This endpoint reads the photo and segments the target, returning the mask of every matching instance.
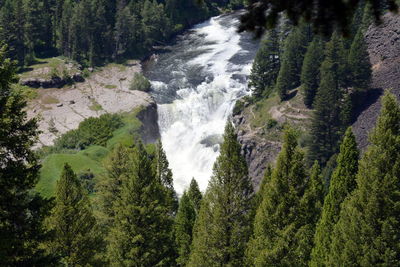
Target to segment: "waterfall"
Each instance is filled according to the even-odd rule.
[[[151,80],[154,96],[158,102],[159,122],[161,137],[174,177],[174,186],[179,195],[187,188],[192,177],[196,179],[202,191],[204,191],[212,174],[212,167],[219,153],[219,148],[226,123],[229,116],[237,99],[249,93],[247,86],[247,77],[250,72],[251,64],[258,46],[250,34],[237,34],[238,14],[231,14],[214,17],[207,21],[197,25],[186,33],[178,37],[175,43],[169,47],[170,51],[160,55],[158,60],[145,71],[146,76]]]

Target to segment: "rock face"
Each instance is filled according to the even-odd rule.
[[[35,117],[39,118],[39,129],[40,131],[38,147],[45,145],[47,146],[52,145],[54,140],[60,135],[72,129],[76,129],[81,121],[90,117],[98,117],[103,114],[110,113],[129,112],[141,106],[141,110],[139,116],[143,123],[142,130],[142,134],[145,142],[150,142],[159,138],[159,133],[157,121],[157,107],[153,98],[147,93],[134,90],[129,90],[129,84],[135,73],[141,70],[139,63],[134,62],[123,68],[113,66],[104,68],[104,69],[93,74],[83,82],[70,87],[42,89],[42,88],[37,89],[38,94],[37,98],[29,102],[28,107],[28,115],[30,118]]]
[[[59,77],[54,77],[49,79],[39,78],[30,78],[22,79],[20,80],[20,84],[26,86],[34,88],[60,88],[67,84],[66,80]],[[82,74],[83,73],[78,72],[72,75],[71,75],[70,79],[75,82],[84,82],[85,80]]]
[[[238,132],[238,140],[242,147],[242,154],[245,158],[248,165],[249,171],[249,175],[253,183],[254,188],[257,190],[262,179],[268,162],[273,163],[275,160],[276,156],[279,152],[281,147],[281,143],[268,140],[261,137],[257,130],[253,130],[248,127],[249,123],[246,117],[241,114],[239,114],[231,118],[236,127],[241,129]]]
[[[141,131],[142,139],[144,143],[155,143],[159,138],[160,140],[160,131],[158,125],[158,118],[157,105],[154,101],[152,102],[151,102],[141,110],[137,116],[140,121],[142,122]]]
[[[376,120],[379,114],[381,106],[380,103],[380,97],[385,89],[389,89],[400,99],[400,15],[389,13],[384,16],[381,26],[370,26],[365,36],[371,63],[373,67],[373,76],[372,87],[376,89],[369,91],[358,111],[359,115],[356,121],[353,125],[353,130],[360,148],[363,150],[368,146],[368,135],[370,131],[375,125]]]

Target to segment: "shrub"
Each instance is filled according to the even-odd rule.
[[[105,114],[97,118],[90,117],[86,119],[80,123],[78,129],[69,131],[63,135],[55,141],[54,150],[58,151],[64,149],[83,149],[91,145],[96,145],[105,146],[107,141],[113,136],[113,132],[117,129],[123,125],[123,123],[120,115],[114,114]]]
[[[145,77],[140,73],[136,72],[130,85],[130,90],[137,90],[147,92],[150,90],[151,86],[151,84],[147,78]]]

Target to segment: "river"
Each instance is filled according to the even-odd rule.
[[[253,59],[258,48],[258,41],[254,40],[252,35],[248,33],[237,33],[239,13],[235,13],[215,17],[195,26],[181,35],[177,36],[170,46],[166,47],[166,52],[159,54],[157,59],[148,63],[144,70],[145,75],[152,83],[152,94],[158,103],[159,123],[161,139],[174,175],[174,186],[179,195],[187,188],[192,177],[196,179],[202,191],[204,191],[212,174],[212,168],[219,152],[219,147],[226,122],[232,111],[235,101],[242,96],[249,94],[247,80]]]

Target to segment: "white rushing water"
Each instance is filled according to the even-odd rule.
[[[187,188],[192,177],[196,179],[202,191],[206,189],[208,181],[212,174],[212,167],[219,153],[219,146],[227,119],[231,113],[236,100],[248,93],[246,77],[250,73],[251,65],[257,45],[250,36],[237,33],[238,16],[234,15],[213,17],[208,21],[198,25],[191,31],[178,40],[179,45],[174,46],[171,53],[167,53],[160,57],[159,61],[164,61],[164,65],[152,67],[159,69],[150,76],[154,90],[160,92],[168,90],[174,91],[174,100],[158,105],[160,131],[163,145],[173,172],[175,188],[179,195]],[[157,80],[157,74],[161,72],[168,72],[164,81]],[[178,51],[183,49],[187,50],[183,53]]]

